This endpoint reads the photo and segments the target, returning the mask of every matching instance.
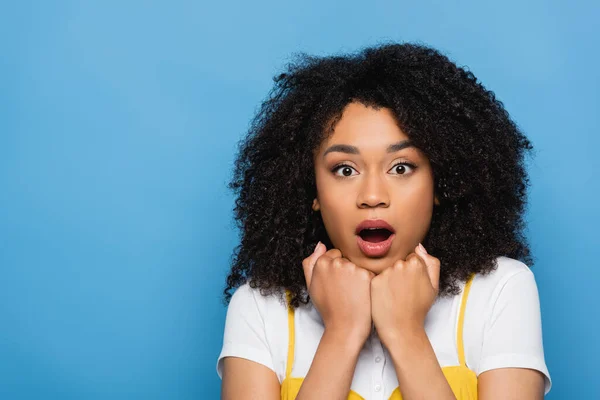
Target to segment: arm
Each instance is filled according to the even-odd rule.
[[[531,369],[521,368],[501,368],[487,371],[481,374],[478,379],[478,399],[483,400],[541,400],[544,396],[544,375],[539,371]]]
[[[280,388],[279,379],[275,370],[266,333],[265,321],[263,317],[267,303],[256,291],[250,288],[248,284],[244,284],[235,291],[228,306],[223,339],[223,347],[217,363],[217,372],[222,379],[221,392],[221,398],[225,400],[243,399],[266,400],[275,400],[280,398]]]
[[[325,328],[311,366],[298,394],[297,400],[330,398],[342,399],[347,397],[360,351],[370,332],[371,325],[369,293],[370,273],[341,258],[341,253],[336,248],[326,252],[325,246],[321,245],[302,263],[313,302],[324,320]],[[279,399],[281,390],[278,377],[274,371],[260,306],[250,290],[247,284],[234,292],[227,314],[223,349],[220,356],[223,366],[222,398],[227,400],[240,398],[261,399]],[[219,362],[216,369],[219,373]],[[313,275],[313,270],[318,263]]]
[[[221,389],[221,400],[245,399],[252,400],[280,400],[280,385],[276,374],[269,368],[259,363],[242,358],[229,356],[223,359],[223,377]]]
[[[395,368],[402,397],[406,400],[423,399],[456,399],[440,367],[433,349],[424,329],[424,320],[438,293],[440,264],[439,259],[430,256],[420,244],[415,250],[420,254],[410,253],[405,260],[399,260],[371,280],[372,313],[373,319],[382,343],[389,351]]]
[[[544,358],[539,295],[533,273],[528,268],[525,268],[513,275],[504,283],[497,298],[494,302],[486,325],[479,367],[478,394],[480,399],[486,400],[505,399],[514,400],[519,399],[536,400],[544,397],[546,383],[550,384],[549,376]],[[548,383],[544,376],[548,373]]]
[[[418,330],[412,335],[396,341],[396,345],[389,348],[404,399],[455,399],[438,363],[434,352],[424,330]],[[542,400],[544,396],[544,376],[540,371],[524,368],[500,368],[483,372],[478,379],[478,399],[483,400]]]
[[[359,353],[362,346],[360,340],[353,340],[346,333],[340,332],[326,331],[323,335],[308,373],[298,394],[297,400],[320,399],[347,399]],[[270,369],[258,363],[240,357],[224,357],[223,363],[222,400],[230,400],[243,398],[253,400],[280,400],[280,385],[276,374]]]
[[[310,368],[296,400],[323,399],[347,399],[359,354],[363,343],[358,339],[354,339],[344,332],[335,332],[326,330],[322,337]]]
[[[347,399],[360,350],[371,332],[370,299],[370,284],[373,274],[357,266],[341,256],[341,252],[337,249],[327,250],[320,242],[312,254],[303,261],[304,272],[311,299],[324,321],[325,329],[307,375],[298,394],[297,400],[322,399]]]
[[[387,348],[392,358],[402,395],[404,400],[421,399],[455,400],[455,397],[442,371],[424,328],[416,328],[411,330],[394,340],[390,340],[391,345]]]

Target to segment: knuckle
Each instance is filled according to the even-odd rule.
[[[416,256],[413,257],[409,259],[411,260],[408,260],[408,265],[411,267],[415,268],[420,266],[421,264],[420,259]]]
[[[408,263],[411,263],[418,262],[419,258],[415,253],[411,253],[406,259],[407,264]]]
[[[331,252],[330,257],[334,258],[338,258],[342,256],[342,254],[340,250],[338,249],[332,249]]]
[[[343,266],[344,264],[344,260],[341,258],[336,258],[332,260],[332,263],[333,267],[339,268]]]
[[[322,266],[328,262],[328,257],[325,256],[321,256],[316,260],[314,268],[316,269],[318,266],[318,268],[322,268]]]
[[[403,270],[405,267],[405,262],[401,260],[399,260],[394,263],[393,268],[396,269]]]
[[[371,280],[371,276],[370,272],[366,270],[361,268],[360,270],[359,268],[358,274],[361,279],[365,281],[370,280]]]

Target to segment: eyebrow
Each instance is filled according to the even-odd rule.
[[[331,146],[324,152],[323,157],[332,152],[339,152],[349,154],[361,154],[358,148],[354,146],[342,144],[337,144]],[[387,153],[393,153],[404,149],[410,147],[414,147],[413,143],[409,140],[405,140],[389,145],[386,150]]]

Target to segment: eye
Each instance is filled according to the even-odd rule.
[[[346,178],[352,176],[352,172],[354,171],[356,172],[354,168],[346,164],[340,164],[332,169],[332,172],[337,176],[342,178]],[[410,173],[416,169],[416,166],[412,164],[405,162],[398,163],[389,171],[394,171],[398,175],[406,175]],[[341,170],[341,174],[339,173]]]
[[[344,177],[348,177],[352,176],[352,171],[355,171],[354,168],[346,164],[340,164],[332,169],[332,171],[335,175],[343,178]],[[336,172],[341,171],[341,175]]]
[[[411,172],[416,168],[416,166],[412,164],[404,162],[394,165],[394,167],[389,171],[394,171],[399,175],[406,175]],[[406,172],[408,168],[410,171]]]

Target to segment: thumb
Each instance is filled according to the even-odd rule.
[[[312,278],[312,273],[317,260],[321,256],[325,253],[327,249],[325,245],[319,241],[314,250],[312,254],[307,258],[303,264],[303,268],[307,287],[307,291],[310,287],[310,283]]]
[[[416,249],[416,251],[426,264],[428,273],[432,286],[437,292],[439,288],[440,262],[439,259],[428,254],[426,250],[420,242]]]

